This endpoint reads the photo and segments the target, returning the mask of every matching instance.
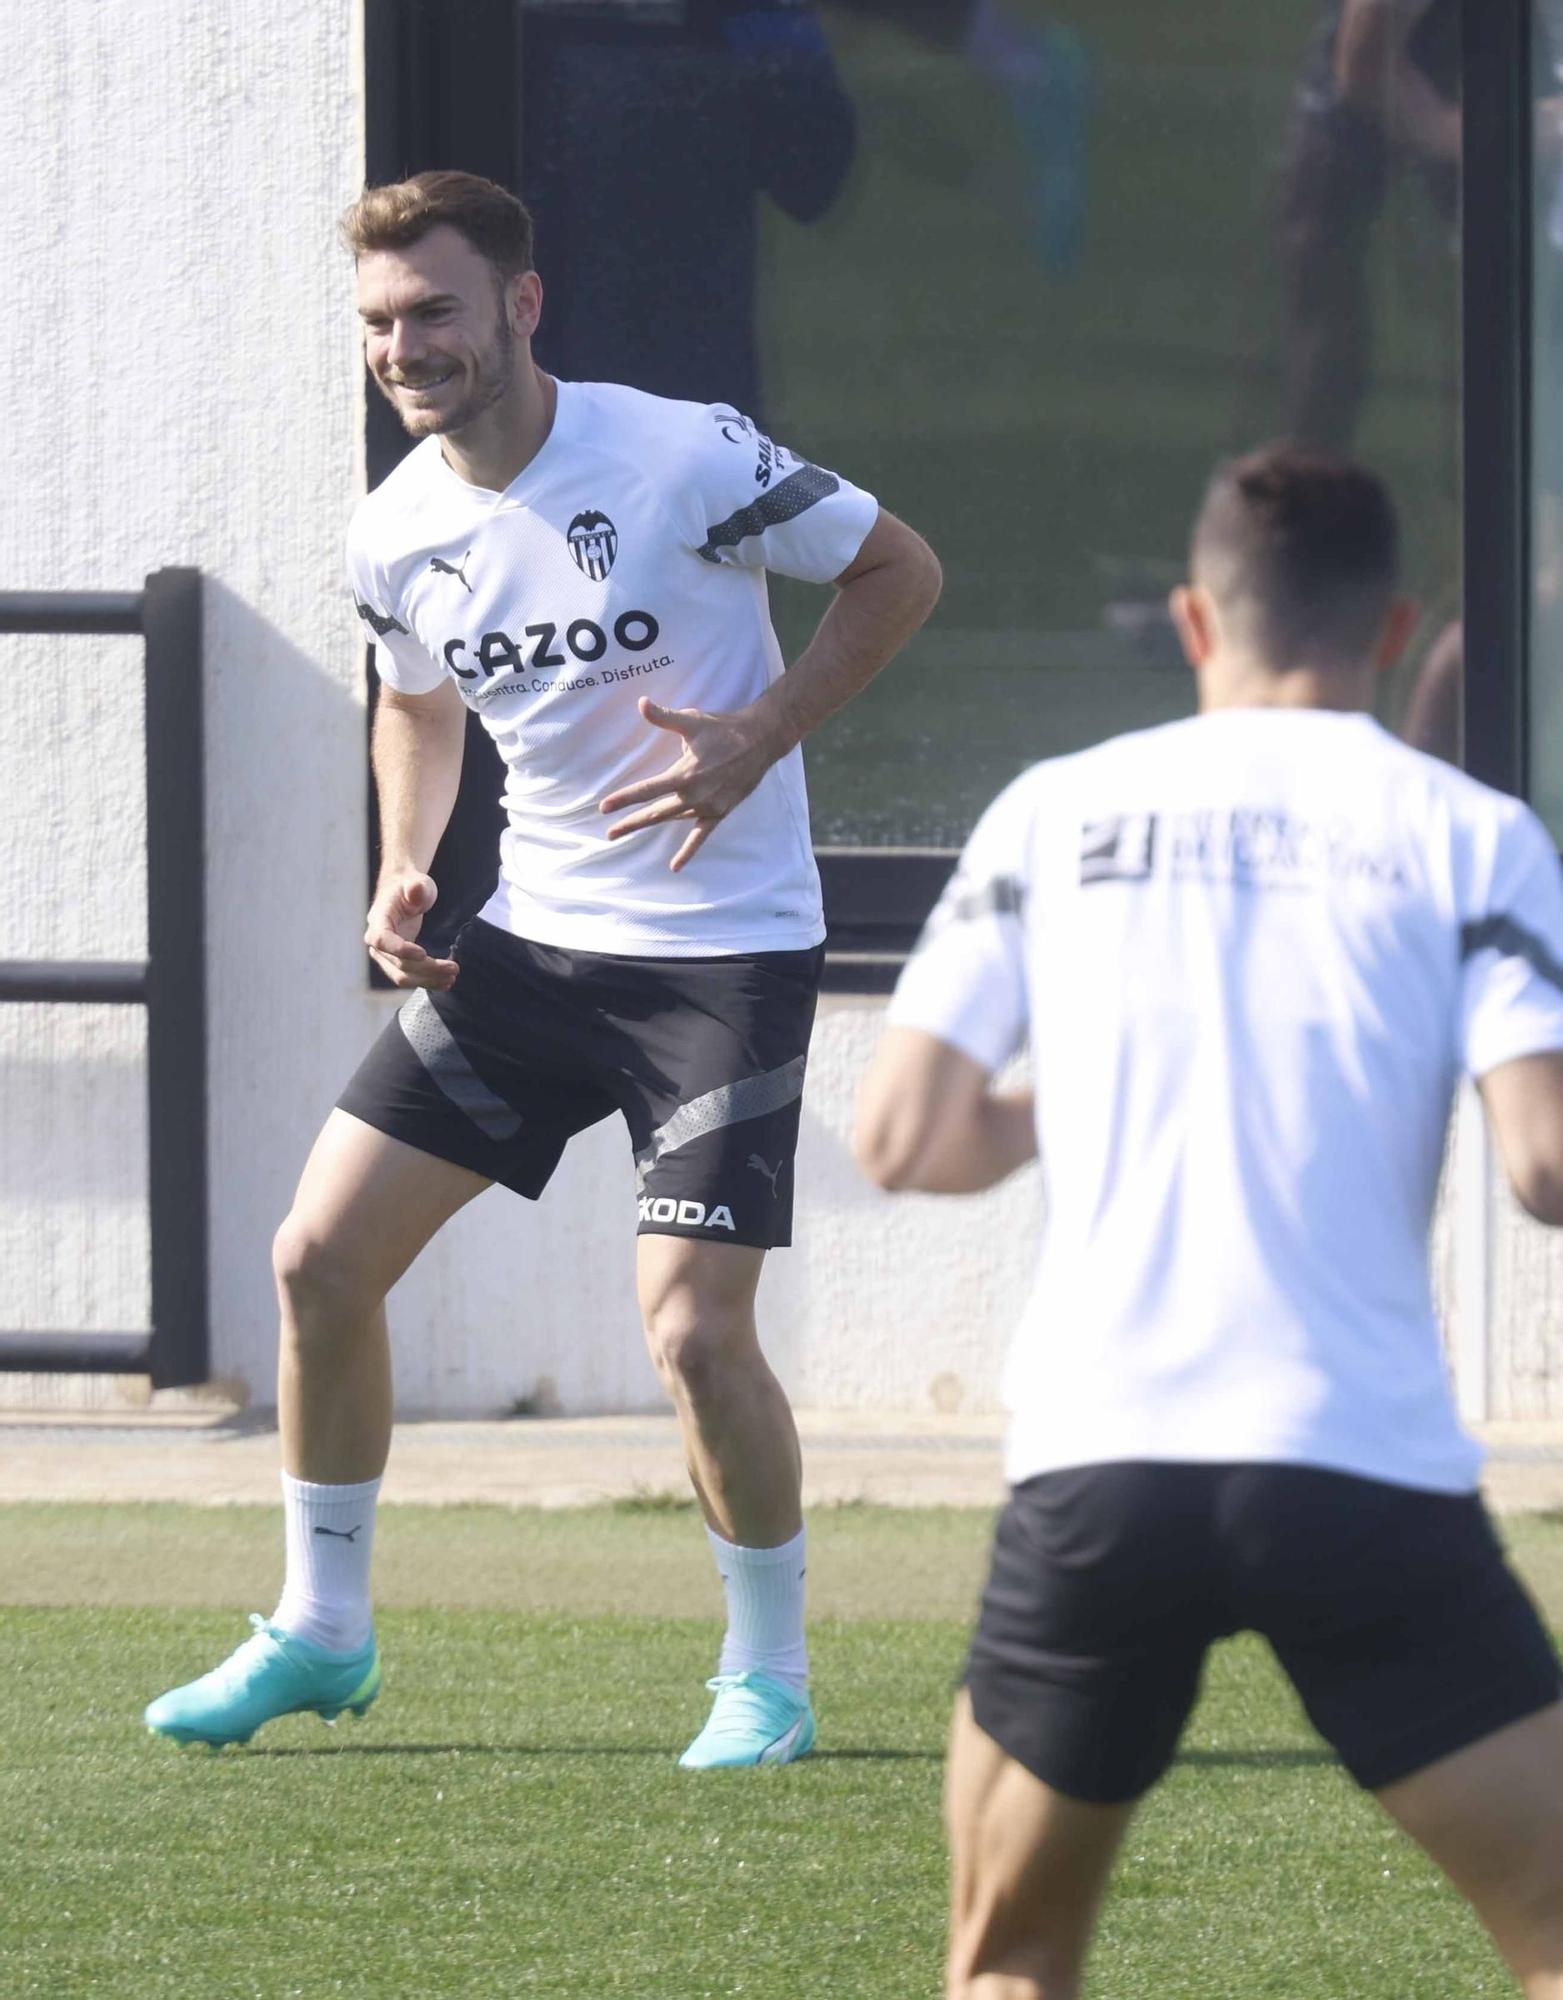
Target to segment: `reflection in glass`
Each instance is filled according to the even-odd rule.
[[[1165,614],[1165,591],[1181,576],[1188,522],[1213,458],[1286,431],[1355,450],[1386,474],[1403,506],[1409,582],[1429,608],[1412,660],[1385,692],[1384,715],[1453,753],[1460,664],[1458,534],[1458,5],[1450,0],[817,0],[470,0],[428,12],[439,164],[478,165],[467,106],[496,96],[477,25],[503,18],[513,77],[514,183],[536,211],[546,298],[538,357],[564,377],[617,379],[658,393],[737,403],[787,444],[859,481],[929,536],[946,566],[946,597],[927,632],[808,747],[819,842],[958,845],[993,792],[1028,762],[1189,711],[1193,692]],[[786,651],[800,649],[820,612],[819,593],[778,580],[772,595]]]
[[[1165,589],[1180,576],[1188,520],[1213,457],[1288,430],[1355,449],[1387,473],[1404,505],[1410,582],[1429,607],[1415,658],[1386,693],[1385,718],[1398,721],[1420,666],[1448,635],[1458,609],[1457,257],[1458,19],[1447,0],[1239,5],[1236,0],[941,6],[870,0],[821,6],[819,16],[859,122],[858,152],[843,198],[808,232],[772,215],[762,219],[761,340],[771,419],[787,440],[860,479],[928,535],[946,564],[946,598],[933,624],[872,690],[810,746],[817,840],[955,844],[999,785],[1030,761],[1188,711],[1193,694],[1164,614]],[[788,649],[801,645],[817,607],[780,585],[777,607]]]

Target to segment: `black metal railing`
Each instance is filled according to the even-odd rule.
[[[172,567],[150,574],[142,592],[0,592],[0,632],[15,634],[141,634],[144,640],[148,956],[146,961],[0,962],[0,1002],[121,1004],[146,1006],[151,1292],[150,1332],[0,1332],[0,1370],[150,1374],[154,1388],[202,1383],[209,1375],[205,933],[201,603],[200,571]]]

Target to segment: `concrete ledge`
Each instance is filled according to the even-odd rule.
[[[63,1413],[0,1417],[0,1501],[122,1501],[273,1505],[278,1497],[278,1447],[270,1415],[228,1408],[212,1411],[183,1408],[140,1415]],[[387,1503],[564,1507],[637,1497],[688,1496],[675,1421],[665,1414],[618,1417],[464,1422],[414,1420],[398,1424],[385,1489]],[[995,1416],[897,1416],[812,1412],[799,1414],[809,1505],[862,1501],[897,1506],[993,1506],[1003,1495],[1000,1459],[1003,1420]],[[1498,1511],[1563,1511],[1563,1422],[1481,1426],[1490,1453],[1485,1487]]]
[[[465,1422],[411,1421],[397,1425],[384,1491],[386,1502],[562,1507],[639,1497],[688,1497],[675,1420],[669,1415]],[[211,1418],[184,1410],[129,1419],[114,1414],[0,1417],[0,1500],[183,1502],[193,1504],[275,1504],[278,1498],[278,1446],[270,1420],[232,1411]],[[863,1501],[902,1506],[993,1505],[1002,1495],[999,1418],[886,1418],[827,1413],[799,1415],[810,1505]]]

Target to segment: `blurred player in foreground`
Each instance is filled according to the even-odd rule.
[[[1535,1217],[1563,1225],[1563,888],[1553,844],[1529,809],[1394,741],[1367,713],[1375,679],[1402,648],[1413,612],[1396,594],[1396,523],[1380,483],[1345,462],[1275,447],[1217,471],[1172,610],[1199,685],[1200,715],[1033,767],[983,817],[901,983],[859,1106],[858,1158],[881,1186],[958,1193],[990,1186],[1040,1150],[1048,1185],[1047,1238],[1007,1371],[1009,1499],[954,1721],[947,1799],[954,1882],[948,1993],[963,2000],[1068,2000],[1077,1993],[1096,1912],[1135,1803],[1169,1767],[1212,1641],[1245,1628],[1265,1635],[1323,1737],[1473,1904],[1532,1999],[1563,1997],[1563,1686],[1550,1639],[1502,1555],[1476,1489],[1480,1453],[1453,1409],[1429,1284],[1428,1234],[1452,1093],[1462,1070],[1477,1079],[1515,1193]],[[991,1079],[1030,1038],[1036,1097]]]
[[[393,1411],[384,1297],[438,1228],[495,1181],[535,1200],[574,1134],[618,1112],[630,1130],[639,1186],[620,1191],[626,1234],[638,1227],[637,1280],[647,1341],[677,1411],[729,1611],[709,1721],[680,1761],[691,1768],[788,1762],[811,1748],[798,1438],[787,1401],[759,1346],[753,1300],[766,1250],[790,1241],[793,1157],[824,934],[799,743],[885,664],[933,606],[940,570],[923,541],[857,487],[775,445],[733,408],[667,400],[616,385],[555,381],[530,355],[543,304],[527,210],[500,186],[457,172],[368,190],[346,217],[369,371],[418,445],[356,511],[347,548],[356,608],[373,632],[382,691],[373,731],[383,855],[364,940],[374,961],[408,994],[323,1127],[276,1245],[287,1567],[278,1609],[223,1666],[151,1704],[148,1726],[179,1741],[240,1742],[278,1713],[366,1708],[381,1684],[370,1610],[370,1548]],[[416,942],[437,888],[427,872],[456,795],[469,707],[481,717],[507,764],[498,886],[445,958]],[[767,613],[766,570],[835,586],[817,633],[786,672]]]

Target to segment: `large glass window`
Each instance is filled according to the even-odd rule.
[[[405,38],[398,115],[418,141],[378,152],[394,172],[437,163],[493,170],[508,75],[512,181],[535,209],[547,300],[538,356],[562,376],[615,378],[664,394],[738,401],[785,442],[869,486],[935,544],[948,578],[937,617],[877,685],[815,738],[809,756],[817,844],[956,846],[993,793],[1027,762],[1189,711],[1193,692],[1163,607],[1182,566],[1188,521],[1213,458],[1283,432],[1359,452],[1388,473],[1403,504],[1410,580],[1428,608],[1413,657],[1384,693],[1386,719],[1457,755],[1459,564],[1458,230],[1460,6],[1450,0],[820,0],[478,0],[458,10],[405,0],[397,19],[429,28],[426,59]],[[788,653],[801,647],[821,609],[819,593],[778,581],[772,599]]]
[[[935,542],[949,579],[939,615],[896,667],[812,746],[811,775],[817,840],[955,843],[996,788],[1028,761],[1188,711],[1193,694],[1162,607],[1181,566],[1189,516],[1213,456],[1283,431],[1364,453],[1389,473],[1404,503],[1412,581],[1429,608],[1416,658],[1384,697],[1395,721],[1458,611],[1458,8],[1447,6],[1198,3],[906,5],[822,6],[819,17],[860,123],[857,157],[843,195],[812,224],[765,212],[759,310],[769,415],[782,430],[869,483]],[[776,592],[785,637],[798,644],[816,608],[787,586]],[[1437,736],[1440,721],[1424,698],[1420,726]]]

